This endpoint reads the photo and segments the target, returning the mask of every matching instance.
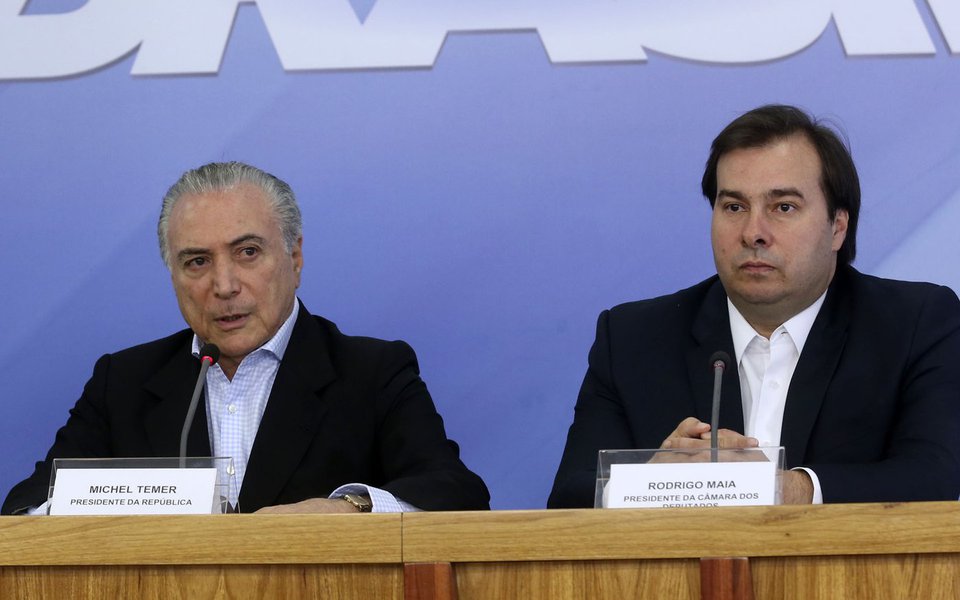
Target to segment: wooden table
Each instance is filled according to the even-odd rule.
[[[0,598],[337,598],[426,600],[435,598],[484,599],[691,599],[702,598],[809,599],[960,598],[960,502],[627,510],[557,510],[355,515],[268,515],[84,517],[0,517]],[[728,557],[746,557],[749,561],[730,561]]]

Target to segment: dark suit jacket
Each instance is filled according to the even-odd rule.
[[[960,303],[951,289],[924,283],[908,283],[865,276],[849,267],[839,268],[805,344],[788,390],[780,444],[785,447],[787,467],[805,466],[817,473],[825,502],[852,502],[957,499],[960,494]],[[713,373],[709,367],[709,355],[720,349],[734,356],[725,291],[716,276],[670,296],[621,305],[602,313],[562,459],[548,503],[548,507],[593,507],[599,449],[657,448],[686,416],[710,422]],[[743,432],[743,415],[738,372],[734,364],[724,377],[720,427]]]
[[[459,460],[457,445],[446,438],[443,424],[421,379],[414,351],[405,343],[342,335],[332,322],[310,315],[302,306],[278,372],[250,456],[239,498],[240,509],[246,513],[267,506],[326,496],[343,483],[360,482],[379,487],[420,508],[431,510],[489,509],[489,495],[484,483]],[[3,506],[3,514],[45,502],[53,457],[123,457],[178,456],[181,427],[199,370],[199,361],[190,354],[192,331],[185,330],[166,338],[102,357],[45,460],[37,464],[33,475],[13,488]],[[205,410],[198,409],[188,442],[189,456],[209,456],[211,452]]]

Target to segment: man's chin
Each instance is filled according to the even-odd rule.
[[[754,286],[740,287],[734,290],[732,294],[728,293],[729,295],[738,297],[742,302],[751,305],[759,306],[776,304],[782,300],[784,296],[783,290],[778,286],[771,285],[767,286]]]

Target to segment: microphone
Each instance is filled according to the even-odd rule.
[[[201,367],[183,426],[181,434],[180,443],[179,464],[180,468],[185,468],[185,462],[187,451],[187,441],[198,403],[200,394],[205,384],[205,377],[209,367],[216,363],[219,359],[220,355],[220,350],[215,344],[207,343],[202,346],[200,350],[200,355]]]
[[[711,355],[709,362],[714,374],[713,394],[712,399],[711,430],[711,462],[718,462],[718,436],[721,388],[722,379],[725,369],[730,361],[729,355],[722,351],[717,351]]]

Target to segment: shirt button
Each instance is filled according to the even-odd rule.
[[[227,407],[229,413],[233,414],[237,412],[237,408],[235,404],[229,404]]]
[[[227,468],[227,474],[232,476],[233,475],[235,474],[235,469],[233,464],[230,464]]]

